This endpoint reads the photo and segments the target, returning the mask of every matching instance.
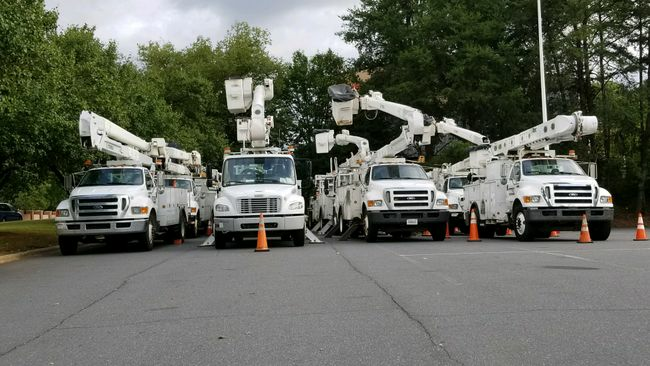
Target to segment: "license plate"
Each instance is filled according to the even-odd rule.
[[[409,225],[418,225],[418,219],[407,219],[407,220],[406,224]]]

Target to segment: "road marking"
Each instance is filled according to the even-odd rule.
[[[527,253],[531,251],[519,250],[517,251],[491,251],[469,252],[447,252],[437,253],[415,254],[405,254],[393,253],[401,257],[414,257],[437,256],[445,256],[468,255],[492,254],[502,254]]]

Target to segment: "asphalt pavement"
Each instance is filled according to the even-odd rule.
[[[223,250],[198,246],[205,238],[187,240],[183,245],[159,245],[151,252],[137,252],[124,247],[84,246],[76,256],[45,255],[0,265],[0,365],[182,365],[628,365],[645,364],[650,357],[650,348],[645,345],[650,334],[650,242],[633,242],[634,229],[614,230],[608,241],[589,244],[576,244],[578,232],[563,232],[559,238],[522,244],[509,236],[470,244],[460,235],[440,243],[419,237],[397,241],[384,237],[372,245],[361,240],[339,241],[332,237],[324,243],[295,248],[288,242],[271,241],[269,253],[254,253],[254,240]]]

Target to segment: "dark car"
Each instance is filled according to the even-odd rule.
[[[10,204],[4,203],[0,203],[0,222],[22,220],[23,218],[21,214],[12,206]]]

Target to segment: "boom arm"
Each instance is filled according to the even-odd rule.
[[[106,153],[120,160],[129,161],[135,164],[150,167],[153,165],[153,159],[140,151],[149,151],[149,143],[127,131],[103,117],[88,111],[82,111],[79,120],[79,130],[82,146],[89,148],[93,148]]]
[[[237,138],[241,143],[250,142],[252,147],[256,148],[268,146],[269,142],[270,129],[274,127],[273,116],[265,116],[265,101],[270,101],[273,97],[273,79],[264,79],[264,85],[258,85],[252,90],[252,78],[246,78],[244,79],[231,79],[225,81],[227,104],[229,111],[234,114],[245,113],[250,107],[251,113],[251,118],[237,118]]]
[[[508,155],[509,152],[518,152],[525,149],[540,149],[553,144],[566,141],[577,141],[581,136],[593,134],[597,131],[598,121],[595,116],[582,116],[581,112],[575,112],[571,116],[563,115],[559,115],[552,119],[522,132],[518,134],[492,143],[492,153],[495,155]]]
[[[316,145],[317,153],[328,153],[336,143],[336,145],[344,146],[350,144],[354,144],[358,147],[358,151],[344,163],[341,165],[346,166],[354,165],[368,160],[371,154],[369,148],[369,144],[367,139],[357,136],[350,135],[348,130],[342,130],[342,133],[335,136],[333,129],[316,134]]]

